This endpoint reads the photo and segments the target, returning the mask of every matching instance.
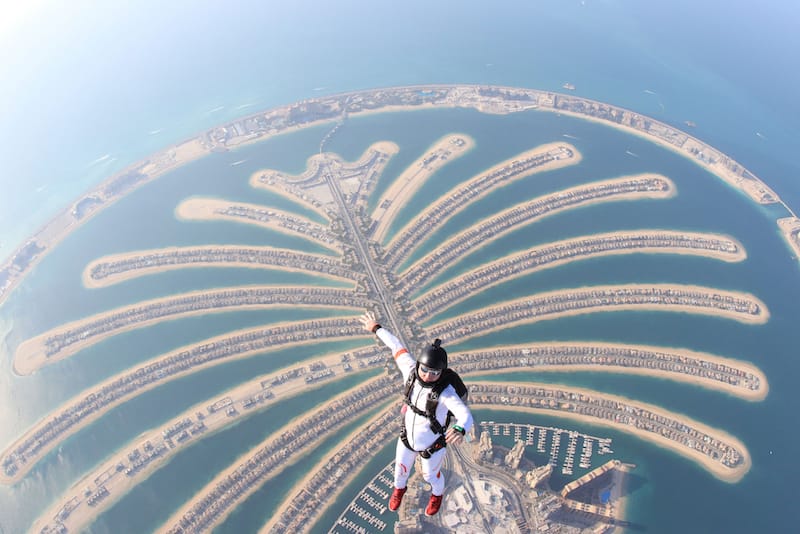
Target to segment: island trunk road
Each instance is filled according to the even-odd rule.
[[[365,269],[374,289],[379,297],[383,311],[383,316],[387,319],[392,330],[406,347],[410,346],[405,338],[405,329],[401,328],[401,322],[396,314],[390,293],[384,285],[378,271],[369,252],[364,235],[358,229],[335,179],[330,172],[324,172],[325,179],[334,199],[338,206],[343,220],[352,239],[352,243]]]

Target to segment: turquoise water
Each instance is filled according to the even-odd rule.
[[[769,76],[796,49],[797,35],[784,31],[796,7],[748,10],[746,22],[735,4],[690,6],[696,17],[684,18],[689,2],[648,7],[632,1],[553,2],[509,2],[508,10],[490,11],[484,3],[466,2],[458,12],[445,5],[411,2],[399,7],[354,2],[328,7],[299,2],[285,8],[244,1],[239,11],[213,3],[178,2],[156,11],[148,1],[128,10],[128,24],[143,33],[114,32],[122,24],[112,13],[96,12],[92,32],[74,22],[54,42],[73,42],[57,63],[2,89],[17,104],[0,117],[0,161],[7,172],[0,201],[0,256],[6,255],[46,220],[108,174],[214,124],[254,110],[327,93],[396,84],[435,82],[495,83],[558,90],[565,80],[577,85],[576,94],[633,109],[681,127],[686,119],[698,123],[693,133],[745,164],[796,209],[800,205],[799,166],[788,151],[798,140],[797,72],[781,69],[781,84]],[[729,233],[744,243],[749,259],[737,265],[704,259],[636,255],[589,260],[503,284],[458,306],[438,319],[521,293],[592,284],[636,282],[695,283],[751,292],[766,302],[773,316],[765,326],[751,326],[718,319],[668,313],[611,313],[548,321],[473,340],[452,350],[528,340],[607,340],[680,346],[752,361],[766,373],[771,389],[767,400],[757,404],[661,380],[586,373],[534,376],[530,379],[570,383],[662,405],[741,437],[753,456],[753,469],[739,485],[723,484],[684,459],[633,438],[599,428],[585,431],[614,437],[616,456],[638,465],[629,518],[650,532],[717,532],[788,531],[798,520],[796,509],[786,507],[798,469],[793,462],[798,434],[791,424],[800,369],[793,349],[800,340],[793,325],[800,299],[797,266],[772,222],[777,210],[758,207],[692,163],[640,139],[593,124],[545,113],[486,117],[468,109],[371,116],[348,122],[327,147],[353,161],[374,141],[389,139],[401,145],[375,195],[442,134],[464,131],[477,139],[475,150],[444,168],[412,204],[421,206],[465,177],[530,147],[571,135],[584,157],[582,164],[513,184],[460,215],[423,245],[420,255],[466,223],[514,202],[580,183],[636,172],[661,172],[677,183],[675,199],[597,206],[554,216],[518,231],[453,265],[443,279],[514,250],[586,233],[649,227]],[[327,128],[299,132],[188,165],[133,193],[75,232],[45,259],[0,310],[4,357],[0,361],[0,443],[6,444],[66,399],[121,370],[193,340],[284,319],[318,316],[303,310],[244,312],[174,321],[114,338],[27,378],[10,372],[10,354],[21,340],[60,323],[148,298],[208,287],[273,283],[332,284],[316,277],[270,271],[223,269],[189,270],[144,278],[89,292],[79,285],[85,263],[102,255],[141,248],[218,243],[266,244],[325,253],[306,241],[240,225],[177,222],[171,213],[178,202],[192,195],[247,200],[295,210],[287,201],[248,188],[249,173],[266,166],[301,173]],[[43,508],[104,456],[144,430],[248,378],[288,364],[298,355],[284,351],[216,367],[156,389],[113,411],[65,443],[16,487],[0,487],[0,524],[5,532],[22,532]],[[212,470],[241,454],[273,426],[269,414],[257,416],[183,453],[104,515],[92,531],[135,532],[153,528],[213,475]],[[274,500],[274,491],[266,487],[225,523],[224,531],[249,530],[259,525],[258,510]],[[736,34],[755,31],[766,38],[745,44]],[[316,394],[295,402],[300,412],[320,400]],[[326,344],[315,351],[346,350],[347,344]],[[148,519],[140,516],[156,502],[159,507]],[[375,464],[381,467],[390,460],[384,451]],[[93,51],[106,47],[110,61]],[[404,38],[385,39],[390,30]]]

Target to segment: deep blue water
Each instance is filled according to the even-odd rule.
[[[149,1],[119,12],[79,7],[73,21],[34,47],[35,33],[19,37],[18,48],[32,53],[24,68],[0,62],[15,83],[5,84],[0,95],[15,102],[0,115],[0,186],[0,257],[4,257],[47,219],[111,173],[167,145],[242,113],[327,93],[398,84],[436,82],[494,83],[557,90],[567,80],[577,85],[576,94],[630,108],[683,128],[685,119],[698,123],[692,133],[739,160],[777,191],[792,208],[800,207],[799,165],[791,156],[799,138],[798,72],[786,67],[800,46],[790,22],[798,20],[798,8],[786,2],[749,10],[744,2],[673,2],[653,5],[630,1],[506,2],[501,10],[484,3],[379,5],[358,1],[319,6],[304,0],[286,7],[244,0],[236,9],[219,3],[179,1],[158,9]],[[530,147],[571,134],[584,159],[581,165],[516,183],[459,216],[423,246],[421,255],[458,227],[516,201],[584,182],[637,172],[661,172],[675,181],[679,192],[675,199],[596,206],[552,217],[522,229],[452,266],[446,278],[506,253],[553,240],[602,231],[651,227],[727,233],[744,243],[749,259],[733,265],[706,259],[632,255],[591,260],[509,282],[463,303],[453,314],[521,293],[592,284],[639,282],[695,283],[751,292],[766,302],[773,316],[768,324],[754,327],[712,318],[662,313],[612,313],[548,321],[473,340],[453,350],[524,340],[607,340],[680,346],[752,361],[766,373],[772,390],[765,402],[753,403],[660,380],[585,373],[530,377],[585,386],[665,406],[741,437],[753,457],[754,468],[739,485],[723,484],[689,462],[636,439],[599,428],[594,433],[614,436],[617,455],[638,465],[630,519],[650,532],[720,532],[787,531],[798,520],[796,508],[785,508],[798,469],[793,462],[797,432],[791,424],[800,369],[794,354],[799,337],[792,325],[800,298],[797,264],[776,232],[775,210],[758,207],[692,163],[640,139],[593,124],[541,112],[498,117],[464,110],[372,116],[350,121],[327,147],[353,161],[374,141],[389,139],[401,145],[376,193],[441,135],[462,130],[476,138],[477,148],[449,166],[419,194],[421,204],[469,175]],[[206,287],[266,283],[329,283],[313,277],[266,271],[209,269],[152,276],[100,290],[83,290],[79,278],[85,263],[101,255],[142,248],[213,243],[268,244],[324,253],[305,241],[233,224],[180,223],[171,215],[176,204],[191,195],[251,200],[293,210],[286,201],[249,189],[247,176],[262,166],[300,173],[327,129],[315,128],[195,162],[133,193],[75,232],[47,257],[0,310],[5,355],[0,362],[0,443],[6,444],[49,411],[82,390],[124,368],[198,338],[284,319],[287,311],[244,312],[176,321],[117,337],[30,377],[15,377],[10,370],[10,353],[22,339],[58,324],[143,299]],[[157,389],[116,410],[71,439],[18,486],[0,489],[0,525],[7,533],[24,530],[40,510],[103,456],[149,427],[252,376],[287,365],[297,354],[287,352],[226,364]],[[182,455],[105,515],[96,531],[132,531],[156,527],[132,520],[143,506],[158,500],[166,480],[187,478],[174,499],[163,502],[155,517],[167,518],[170,506],[204,484],[211,474],[189,476],[225,442],[225,458],[233,459],[253,445],[255,418]],[[254,511],[272,498],[266,489],[226,523],[225,531],[259,526]],[[57,23],[58,7],[31,27],[41,32]],[[301,411],[319,401],[313,394],[297,404]],[[292,318],[312,317],[312,313],[293,309]]]

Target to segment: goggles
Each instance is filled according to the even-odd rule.
[[[419,369],[420,372],[430,374],[436,376],[440,375],[442,371],[439,369],[430,368],[424,365],[420,364]]]

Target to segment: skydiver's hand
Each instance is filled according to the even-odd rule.
[[[463,440],[464,436],[461,432],[452,427],[447,429],[445,434],[445,438],[448,445],[454,445],[459,443]]]
[[[373,330],[378,323],[377,322],[375,314],[370,311],[366,311],[359,319],[361,323],[368,332],[372,333]]]

